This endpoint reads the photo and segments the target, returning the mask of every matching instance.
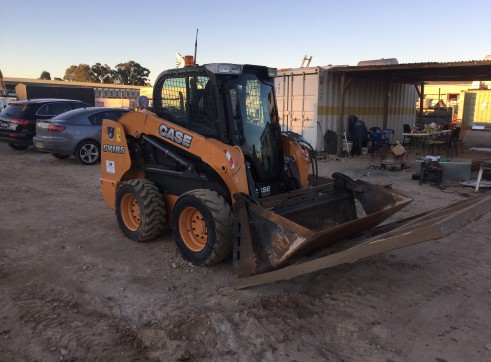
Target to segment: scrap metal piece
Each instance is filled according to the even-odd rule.
[[[409,222],[404,225],[367,240],[362,239],[355,245],[323,257],[315,258],[298,264],[287,266],[281,269],[240,279],[234,284],[236,288],[241,289],[272,282],[290,279],[294,277],[329,268],[346,263],[352,263],[364,258],[426,241],[435,240],[446,236],[479,218],[491,210],[491,196],[485,196],[475,198],[454,204],[448,206],[423,215],[415,219],[411,217]]]

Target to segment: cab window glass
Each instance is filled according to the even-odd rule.
[[[209,137],[216,138],[218,126],[217,122],[216,109],[214,95],[213,86],[209,78],[204,76],[197,76],[195,77],[190,77],[189,81],[190,87],[189,98],[187,104],[187,112],[190,125],[190,129],[198,133]]]
[[[162,99],[162,109],[161,116],[175,123],[207,137],[216,138],[218,134],[217,113],[215,103],[214,89],[209,77],[201,75],[183,75],[166,78],[162,85],[161,95]]]
[[[187,118],[185,104],[187,97],[186,81],[185,77],[173,77],[165,80],[163,84],[161,93],[162,97],[162,112],[169,117],[171,121],[173,121],[181,125],[186,126],[187,124]]]

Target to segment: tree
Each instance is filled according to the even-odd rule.
[[[126,63],[121,63],[117,65],[115,70],[112,71],[113,77],[114,84],[135,85],[144,86],[149,81],[148,77],[150,73],[148,69],[133,61],[130,61]]]
[[[113,83],[112,75],[112,71],[110,67],[106,64],[104,65],[99,64],[101,63],[95,63],[90,69],[90,71],[91,81],[95,83],[101,83],[108,84]]]
[[[50,80],[51,80],[51,76],[50,73],[44,70],[41,74],[39,78],[37,79]]]
[[[90,82],[91,80],[91,69],[89,65],[85,64],[80,64],[77,66],[73,65],[66,69],[64,77],[64,80],[76,82]]]
[[[54,80],[57,81],[63,81],[63,79],[58,77],[55,77]]]

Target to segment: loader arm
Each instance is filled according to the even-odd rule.
[[[102,150],[101,161],[102,173],[101,182],[105,202],[112,208],[114,208],[115,195],[120,183],[128,179],[145,177],[141,167],[141,162],[131,158],[138,158],[137,154],[132,155],[128,143],[128,138],[140,139],[144,136],[150,136],[161,141],[165,144],[183,151],[182,153],[197,157],[210,167],[223,181],[231,195],[238,192],[249,193],[246,171],[245,162],[240,148],[227,145],[217,140],[205,137],[173,123],[165,121],[149,111],[145,112],[130,112],[124,116],[117,122],[104,119],[102,134]],[[187,167],[192,168],[192,163]]]

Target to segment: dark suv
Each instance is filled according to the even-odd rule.
[[[59,114],[78,108],[92,107],[88,104],[77,100],[53,99],[33,99],[14,102],[0,113],[0,141],[8,143],[11,148],[18,150],[22,150],[32,145],[32,139],[36,131],[36,121],[39,119],[49,119]]]

